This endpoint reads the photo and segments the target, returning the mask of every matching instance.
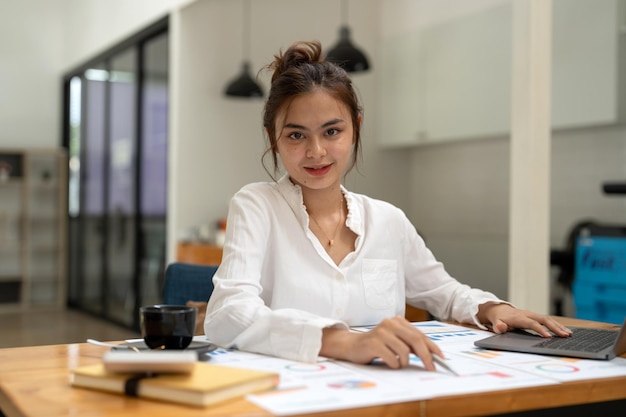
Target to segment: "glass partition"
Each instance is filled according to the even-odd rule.
[[[138,309],[141,305],[160,302],[160,288],[165,259],[165,231],[167,190],[168,74],[168,22],[166,18],[68,74],[65,78],[65,99],[64,142],[69,154],[69,199],[68,203],[69,227],[69,305],[130,328],[138,328]]]

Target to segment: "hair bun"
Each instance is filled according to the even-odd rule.
[[[311,64],[324,62],[324,59],[322,55],[322,48],[320,42],[316,41],[301,41],[293,44],[284,52],[274,56],[274,62],[267,67],[273,70],[272,81],[277,78],[280,74],[293,67],[298,67],[304,64]]]
[[[285,53],[283,57],[283,60],[287,66],[298,66],[303,63],[314,63],[323,61],[321,44],[315,40],[311,42],[299,42],[291,46]]]

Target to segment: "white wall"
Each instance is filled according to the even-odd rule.
[[[469,1],[465,0],[385,0],[385,7],[382,7],[380,15],[381,23],[381,35],[390,37],[412,31],[416,29],[441,23],[475,13],[481,10],[501,4],[508,0],[473,0]]]
[[[191,0],[19,0],[21,1],[0,1],[0,147],[57,147],[61,145],[62,90],[61,78],[64,72],[100,53],[154,21],[166,15],[169,10],[185,4]]]
[[[591,218],[601,222],[626,224],[626,197],[604,194],[601,187],[602,182],[613,181],[626,182],[626,127],[622,125],[554,132],[552,145],[551,212],[551,241],[554,246],[563,246],[565,237],[573,223],[582,219]]]
[[[0,1],[0,147],[53,147],[59,145],[61,132],[60,121],[61,86],[60,74],[64,64],[64,20],[65,0],[52,0],[46,1],[25,0],[21,1]]]
[[[509,214],[509,138],[494,138],[422,147],[411,152],[411,218],[423,235],[434,254],[442,260],[451,274],[466,283],[492,291],[502,297],[507,297]]]
[[[62,2],[64,13],[63,20],[65,53],[64,59],[66,71],[81,64],[130,36],[139,30],[167,15],[171,11],[190,3],[195,0],[56,0]],[[47,0],[29,0],[33,2],[43,3]]]

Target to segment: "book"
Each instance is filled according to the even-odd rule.
[[[105,368],[103,363],[79,367],[72,370],[71,381],[72,386],[93,389],[134,396],[141,398],[173,402],[202,407],[250,394],[271,389],[277,386],[279,381],[279,374],[272,372],[230,367],[197,362],[190,373],[177,374],[169,373],[164,374],[150,373],[124,373],[108,372]]]
[[[195,365],[198,361],[198,357],[197,352],[181,350],[150,350],[139,354],[133,351],[122,351],[112,350],[105,353],[102,358],[105,370],[109,372],[144,373],[146,372],[159,373],[189,373],[193,371]]]

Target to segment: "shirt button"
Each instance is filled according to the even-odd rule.
[[[341,315],[342,313],[342,309],[339,309],[339,308],[335,310],[335,314],[337,315]]]

